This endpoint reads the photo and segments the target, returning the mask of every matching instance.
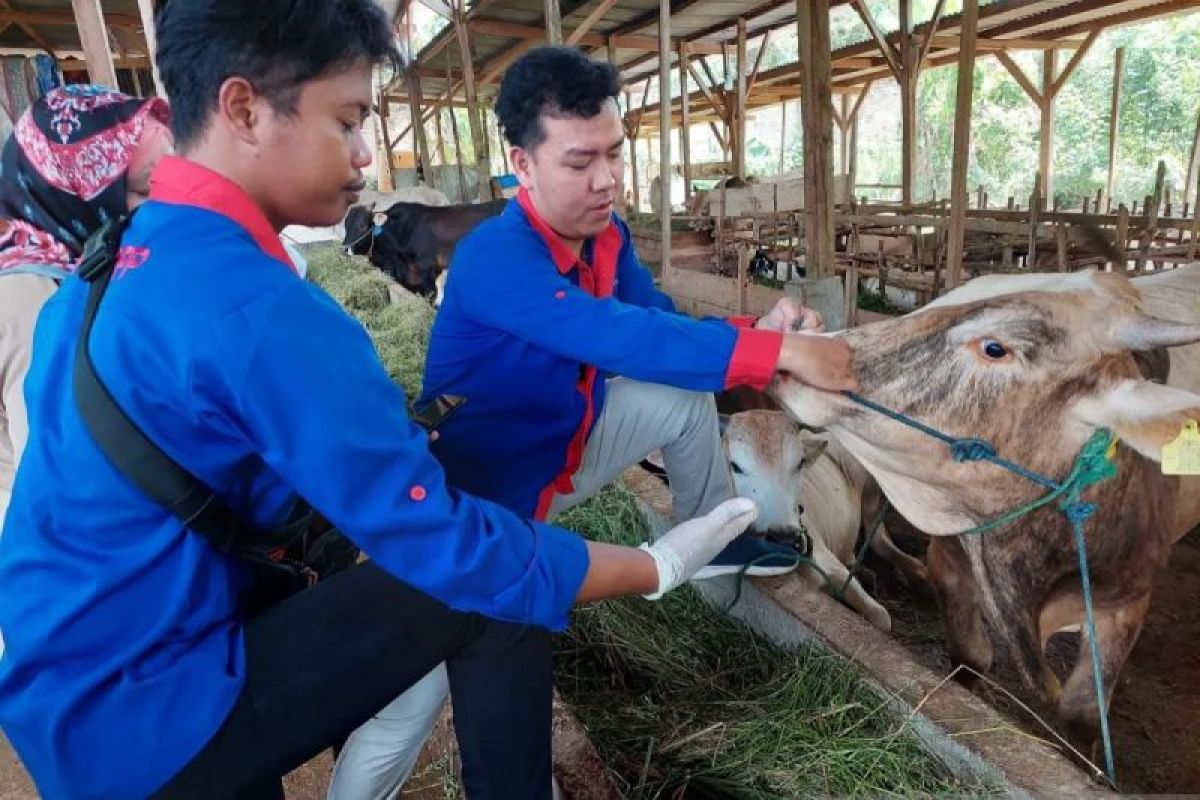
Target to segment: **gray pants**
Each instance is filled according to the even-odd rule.
[[[548,516],[552,518],[599,492],[629,467],[656,450],[661,450],[670,480],[675,518],[680,521],[703,515],[734,495],[732,481],[720,437],[716,407],[712,395],[619,378],[610,380],[604,409],[588,440],[580,468],[574,477],[575,492],[553,498]],[[349,738],[338,759],[329,788],[329,800],[379,800],[395,796],[413,768],[424,743],[435,724],[449,692],[445,665],[441,665],[356,730]]]
[[[734,495],[732,480],[720,436],[715,402],[712,395],[683,390],[663,385],[618,378],[609,380],[605,405],[588,441],[580,468],[573,480],[576,490],[569,495],[556,495],[551,503],[549,519],[589,498],[614,481],[625,470],[656,450],[661,450],[670,481],[675,519],[680,522],[705,514]]]

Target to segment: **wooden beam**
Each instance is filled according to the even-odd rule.
[[[78,25],[77,18],[73,13],[48,11],[44,12],[29,12],[13,10],[10,4],[5,3],[0,11],[0,22],[15,24],[22,28],[26,25],[43,25],[73,27]],[[139,16],[125,13],[113,13],[104,15],[108,23],[125,27],[137,27],[142,24]]]
[[[1033,102],[1040,107],[1042,103],[1042,94],[1029,79],[1022,68],[1006,52],[1000,51],[995,54],[998,61],[1005,67],[1027,94]]]
[[[561,45],[563,41],[562,31],[561,16],[559,4],[559,0],[544,0],[544,14],[545,36],[546,42],[551,45]]]
[[[507,70],[509,66],[522,56],[542,43],[535,40],[528,40],[520,43],[494,58],[484,65],[479,79],[481,83],[490,83]]]
[[[831,69],[829,9],[826,3],[817,4],[804,0],[796,0],[799,48],[803,80],[802,92],[805,100],[802,104],[804,143],[805,243],[808,277],[821,277],[834,274],[833,205],[831,90]]]
[[[899,79],[901,72],[901,68],[896,51],[878,26],[866,4],[866,0],[853,0],[853,5],[873,38],[874,38],[894,75]]]
[[[1007,51],[1061,49],[1065,50],[1078,48],[1083,40],[1063,39],[1009,38],[997,38],[979,37],[976,41],[977,54]],[[941,48],[950,48],[957,50],[959,46],[959,40],[957,35],[942,34],[934,37],[933,46]]]
[[[537,26],[516,23],[500,20],[474,18],[469,20],[468,24],[472,31],[483,34],[536,41],[542,44],[546,39],[547,31]],[[607,36],[603,34],[587,32],[581,35],[576,43],[597,47],[605,47],[610,40],[620,49],[639,50],[654,53],[658,52],[658,42],[655,37],[630,35]],[[699,42],[692,45],[693,53],[715,54],[720,52],[720,44],[706,42]]]
[[[723,100],[720,102],[710,89],[701,79],[693,67],[689,51],[689,57],[685,65],[688,71],[697,84],[702,93],[709,102],[712,107],[719,115],[724,116],[728,113]]]
[[[566,40],[566,44],[571,45],[576,45],[585,34],[589,32],[600,19],[616,4],[617,0],[601,0],[596,7],[585,19],[581,24],[570,33]]]
[[[93,83],[107,86],[114,89],[119,88],[112,54],[109,45],[103,12],[99,0],[72,0],[72,5],[77,21],[82,47],[88,66],[89,80]]]
[[[740,17],[737,22],[735,93],[735,100],[731,118],[731,155],[734,175],[740,178],[746,178],[745,155],[746,143],[747,59],[746,20]]]
[[[665,290],[669,291],[672,284],[671,252],[672,238],[671,177],[672,154],[671,147],[670,82],[670,56],[672,48],[670,35],[671,13],[671,0],[659,0],[659,88],[660,92],[659,121],[660,154],[659,159],[660,201],[661,268]]]
[[[976,36],[978,23],[978,0],[963,0],[963,4],[953,137],[950,215],[947,246],[946,288],[951,289],[962,283],[965,226],[968,201],[967,176],[970,152],[970,135]]]
[[[680,144],[684,184],[685,204],[690,203],[691,195],[690,102],[688,87],[688,70],[687,66],[688,56],[686,42],[680,40],[677,44],[677,62],[679,75],[680,95]]]
[[[461,63],[463,67],[463,81],[472,143],[476,158],[481,196],[486,184],[486,190],[490,199],[495,199],[492,193],[490,178],[491,171],[488,142],[480,115],[480,106],[476,90],[474,67],[464,7],[466,2],[462,2],[454,15],[453,23],[459,43]]]
[[[454,18],[454,13],[452,8],[443,0],[419,0],[417,1],[440,16],[452,22]]]
[[[856,120],[862,105],[865,99],[873,85],[873,81],[868,81],[862,88],[858,95],[850,114],[851,120]]]
[[[751,72],[747,80],[747,87],[746,92],[748,97],[753,94],[765,53],[771,37],[771,31],[767,31],[763,36],[758,49]]]
[[[1111,104],[1110,109],[1108,154],[1108,165],[1105,189],[1105,196],[1110,203],[1112,202],[1117,170],[1118,141],[1120,121],[1120,112],[1124,70],[1125,48],[1117,48],[1115,54]]]
[[[923,39],[918,56],[916,60],[917,70],[921,69],[924,65],[928,55],[931,46],[937,38],[937,28],[941,21],[945,5],[945,0],[938,0],[929,23],[928,30]]]
[[[1057,96],[1065,84],[1101,33],[1101,29],[1094,29],[1076,50],[1065,68],[1052,85],[1052,96]],[[1046,50],[1048,54],[1054,50]]]
[[[1056,68],[1056,50],[1046,50],[1043,54],[1042,99],[1040,106],[1039,149],[1039,172],[1042,177],[1043,196],[1051,206],[1054,196],[1054,178],[1053,174],[1055,103],[1053,91]]]

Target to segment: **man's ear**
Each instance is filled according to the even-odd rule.
[[[509,156],[513,171],[519,182],[522,188],[528,190],[532,188],[532,182],[530,172],[532,161],[532,157],[526,149],[516,146],[512,146],[509,152]]]
[[[248,144],[255,145],[259,143],[259,133],[258,128],[262,120],[263,106],[264,99],[244,77],[234,76],[225,80],[219,88],[216,112],[216,121],[240,140]]]

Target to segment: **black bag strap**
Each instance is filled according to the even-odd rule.
[[[88,240],[77,272],[90,286],[74,360],[73,385],[75,404],[96,443],[116,468],[149,497],[169,510],[189,529],[205,537],[218,552],[232,554],[250,544],[244,540],[247,529],[222,499],[153,443],[118,405],[97,374],[87,346],[101,301],[112,279],[123,232],[128,226],[130,217],[124,216],[107,223]],[[284,526],[271,534],[254,536],[252,549],[259,552],[285,547],[300,534],[312,510],[301,502]]]

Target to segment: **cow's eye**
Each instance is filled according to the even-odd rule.
[[[745,472],[741,466],[735,462],[731,462],[730,466],[734,474],[745,474]]]
[[[987,357],[994,360],[1000,360],[1006,357],[1009,353],[1008,349],[999,341],[992,339],[985,339],[980,342],[980,348],[983,354]]]

